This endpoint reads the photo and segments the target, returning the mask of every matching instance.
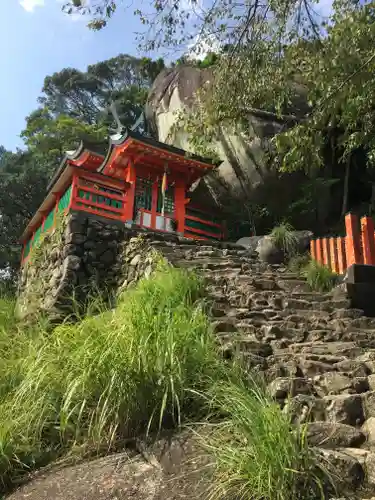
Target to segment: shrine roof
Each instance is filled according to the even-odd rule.
[[[89,155],[91,154],[101,158],[105,157],[108,147],[108,143],[106,144],[97,142],[97,143],[89,141],[81,141],[81,142],[77,149],[73,151],[67,151],[63,159],[56,169],[47,187],[47,192],[49,192],[58,180],[61,175],[70,161],[76,161],[80,159],[85,153]]]
[[[107,155],[99,169],[99,171],[104,169],[111,157],[113,151],[116,147],[123,146],[127,143],[136,142],[138,146],[143,144],[146,148],[148,147],[171,155],[176,158],[179,157],[185,161],[194,164],[199,167],[206,169],[218,167],[223,161],[213,161],[212,159],[203,157],[186,151],[180,148],[164,143],[140,133],[133,130],[125,129],[123,131],[110,137],[110,146]]]

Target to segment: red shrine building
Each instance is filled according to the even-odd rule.
[[[42,235],[54,227],[57,214],[62,212],[81,211],[131,227],[163,232],[175,232],[187,238],[214,240],[222,240],[225,236],[223,221],[217,218],[218,209],[207,189],[198,201],[190,189],[200,179],[219,166],[209,160],[191,154],[178,148],[165,144],[134,131],[125,130],[111,137],[109,147],[106,155],[98,145],[82,143],[76,151],[67,153],[48,186],[45,199],[23,232],[21,239],[23,246],[22,261],[26,260]]]

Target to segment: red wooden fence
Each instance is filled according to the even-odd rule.
[[[365,216],[360,219],[355,215],[350,213],[345,216],[346,237],[342,237],[320,238],[311,240],[310,245],[310,249],[311,257],[319,263],[327,266],[334,272],[342,275],[351,264],[362,264],[375,265],[375,234],[374,221],[370,216]]]

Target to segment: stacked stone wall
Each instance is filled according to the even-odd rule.
[[[18,313],[21,318],[29,318],[37,314],[44,313],[50,320],[59,321],[76,312],[82,313],[86,306],[98,296],[105,301],[111,300],[117,293],[135,283],[141,276],[150,274],[157,259],[148,242],[147,235],[101,220],[75,213],[59,222],[52,232],[47,234],[22,268],[19,285],[18,302]]]

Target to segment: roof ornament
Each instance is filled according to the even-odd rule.
[[[119,117],[117,110],[116,103],[115,101],[111,100],[111,105],[110,103],[109,109],[113,116],[115,122],[116,122],[117,127],[114,131],[113,129],[110,131],[115,133],[115,135],[119,135],[122,136],[127,131],[127,127],[122,124]]]
[[[144,112],[142,111],[137,119],[131,128],[131,131],[139,131],[136,129],[139,129],[142,125],[144,126],[145,121],[144,116]]]

